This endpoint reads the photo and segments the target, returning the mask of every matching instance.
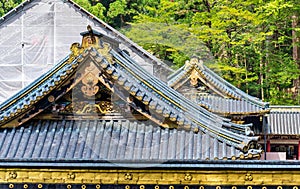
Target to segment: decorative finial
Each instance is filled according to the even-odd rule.
[[[186,67],[191,66],[189,65],[193,66],[197,66],[196,65],[200,67],[202,69],[204,69],[203,65],[203,61],[198,57],[196,56],[192,56],[189,61],[186,61],[185,66]]]
[[[87,31],[80,33],[83,37],[81,47],[85,48],[93,46],[91,47],[100,47],[101,45],[101,39],[103,36],[103,34],[97,31],[92,29],[92,28],[89,24],[87,27]]]
[[[87,27],[87,30],[91,33],[92,32],[92,28],[89,24]]]

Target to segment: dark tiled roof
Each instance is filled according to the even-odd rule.
[[[242,135],[237,135],[233,132],[227,133],[228,131],[226,128],[230,127],[232,129],[237,126],[236,124],[229,122],[229,120],[216,115],[199,106],[186,98],[178,92],[167,86],[162,82],[154,77],[149,77],[149,75],[136,64],[127,54],[123,52],[117,53],[112,50],[111,54],[112,54],[115,59],[119,61],[118,65],[116,67],[123,71],[124,74],[130,74],[129,78],[134,78],[138,79],[138,83],[135,83],[133,80],[129,79],[126,80],[129,87],[129,91],[133,89],[135,90],[138,89],[139,93],[133,94],[137,96],[140,93],[148,97],[150,107],[157,111],[162,107],[164,107],[163,111],[170,111],[169,113],[170,119],[172,114],[175,115],[176,122],[179,123],[183,118],[184,122],[190,122],[192,129],[198,128],[205,132],[211,132],[211,135],[221,140],[225,139],[229,144],[238,146],[242,143],[244,143],[248,140],[256,140],[253,138],[244,137],[240,138],[241,136],[245,136],[245,132],[242,133]],[[167,105],[163,105],[162,103],[156,103],[158,99],[157,98],[161,99]],[[237,127],[244,128],[241,130],[245,130],[247,126],[240,125]],[[119,75],[117,80],[122,80],[123,76]],[[238,141],[244,141],[237,145]],[[147,93],[147,91],[152,93]],[[155,105],[152,107],[150,106]]]
[[[67,57],[46,73],[40,77],[10,98],[6,101],[0,105],[0,123],[4,121],[10,117],[13,117],[21,113],[32,106],[35,102],[39,101],[42,97],[46,95],[58,85],[67,74],[67,70],[73,69],[71,68],[76,62],[74,61],[70,63],[68,61],[69,55]]]
[[[191,131],[163,128],[158,126],[146,125],[140,122],[133,122],[121,120],[76,120],[64,120],[58,121],[52,120],[33,120],[23,126],[11,129],[1,129],[0,136],[0,159],[21,160],[58,160],[62,159],[67,161],[70,160],[111,160],[192,160],[219,159],[235,157],[239,158],[243,153],[239,150],[205,134],[196,134]]]
[[[116,137],[116,145],[125,143],[129,147],[124,153],[131,157],[138,152],[137,157],[141,158],[143,154],[134,148],[143,148],[148,146],[150,150],[145,152],[147,158],[159,158],[162,152],[161,159],[168,159],[165,148],[172,158],[177,158],[177,152],[180,158],[193,159],[199,158],[206,159],[233,157],[240,155],[241,159],[257,157],[261,154],[261,150],[257,143],[258,137],[250,136],[249,125],[242,125],[233,123],[228,119],[219,116],[210,112],[186,98],[181,94],[168,86],[164,82],[145,71],[128,53],[110,45],[109,43],[104,42],[100,44],[94,44],[89,47],[81,46],[77,43],[72,44],[71,49],[72,53],[64,60],[59,63],[52,69],[4,103],[0,105],[0,126],[3,130],[2,135],[4,135],[2,156],[13,158],[18,155],[13,153],[21,153],[20,157],[31,157],[64,158],[70,153],[73,158],[93,157],[91,150],[98,152],[99,157],[108,159],[121,158],[117,153],[122,153],[122,147],[116,146],[112,148],[111,138]],[[133,134],[125,129],[127,123],[99,121],[94,123],[90,121],[75,122],[63,120],[54,122],[49,121],[43,122],[37,122],[31,121],[34,117],[46,109],[76,87],[79,83],[87,86],[80,87],[85,100],[99,92],[89,93],[85,90],[96,89],[90,82],[97,84],[99,82],[108,90],[116,95],[134,109],[157,125],[165,128],[154,127],[145,133],[144,137],[137,134],[140,128],[143,132],[152,127],[139,126],[128,124],[134,130]],[[4,147],[14,144],[15,140],[27,145],[21,150],[16,150],[9,156],[11,150],[18,147],[13,145],[10,149]],[[106,128],[102,131],[108,131],[107,135],[102,133],[102,139],[93,135],[98,131],[90,132],[93,128]],[[163,141],[164,137],[170,143],[168,136],[176,140],[176,145],[169,149]],[[189,147],[185,152],[183,146],[196,145],[196,140],[202,141],[199,148]],[[77,137],[75,143],[71,143],[72,139],[66,141],[61,138]],[[127,132],[129,137],[123,140],[119,137]],[[20,133],[20,138],[14,138],[16,133]],[[18,129],[6,129],[9,127],[18,127]],[[94,139],[100,140],[95,144]],[[70,148],[75,151],[67,152]],[[93,146],[100,143],[102,146]],[[27,122],[32,123],[26,127]],[[27,136],[22,134],[29,132]],[[76,144],[82,139],[82,143]],[[66,146],[61,142],[67,142]],[[192,143],[186,140],[191,139]],[[167,129],[171,127],[177,129]],[[44,141],[52,141],[48,143]]]
[[[269,130],[269,134],[276,135],[299,135],[300,133],[300,107],[298,106],[271,106],[271,110],[268,117]]]
[[[40,101],[46,98],[47,100],[47,95],[52,94],[57,91],[54,89],[62,83],[66,83],[75,72],[79,64],[82,66],[86,63],[94,62],[94,64],[99,66],[106,78],[113,80],[116,86],[114,90],[121,99],[123,98],[122,90],[128,91],[132,95],[146,104],[157,113],[162,115],[162,117],[171,119],[177,125],[178,129],[183,129],[189,131],[206,133],[208,142],[205,144],[209,144],[210,138],[214,140],[215,149],[221,149],[220,144],[222,143],[224,147],[229,146],[256,155],[260,155],[260,150],[254,150],[257,148],[249,148],[251,143],[258,141],[257,137],[246,136],[245,132],[239,133],[232,132],[232,128],[236,128],[246,130],[246,126],[232,123],[227,120],[216,115],[193,103],[177,92],[167,86],[161,81],[151,76],[139,66],[123,52],[110,51],[111,55],[116,59],[116,62],[111,63],[94,48],[89,48],[73,60],[72,58],[67,61],[63,61],[39,79],[5,103],[1,105],[0,123],[5,124],[10,120],[16,120],[19,115],[21,115]],[[207,157],[218,157],[216,150],[213,155],[207,155]],[[145,112],[140,113],[149,115],[152,120],[154,118]],[[29,141],[33,142],[38,139],[34,138]],[[49,102],[45,101],[45,108]],[[61,96],[61,94],[56,94],[56,96]],[[230,154],[233,156],[237,152]],[[123,88],[121,91],[117,88]],[[138,110],[140,108],[133,106]],[[60,145],[59,140],[57,145]]]
[[[270,111],[269,110],[269,109],[262,108],[262,107],[258,105],[248,101],[244,99],[240,100],[233,99],[229,98],[225,98],[214,95],[197,95],[196,93],[196,100],[198,104],[204,107],[210,111],[216,113],[226,115],[238,115],[240,114],[247,115],[264,114]]]
[[[251,114],[255,113],[257,114],[264,113],[269,110],[269,104],[247,94],[241,90],[231,84],[211,70],[203,65],[195,64],[191,64],[182,67],[177,71],[168,77],[168,85],[172,87],[177,85],[181,85],[186,82],[192,71],[196,71],[200,77],[201,82],[205,84],[211,90],[224,99],[218,98],[211,95],[207,96],[197,96],[194,100],[203,106],[208,108],[212,112],[227,114]]]

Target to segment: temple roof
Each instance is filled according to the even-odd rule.
[[[298,106],[271,106],[271,110],[268,116],[268,119],[269,129],[267,133],[270,135],[299,135],[300,133],[300,126],[299,128],[300,122],[300,107]]]
[[[43,73],[39,70],[47,70],[50,65],[55,64],[65,55],[66,45],[71,42],[67,40],[73,39],[75,35],[72,28],[80,28],[88,23],[99,30],[99,35],[104,35],[106,39],[118,42],[117,45],[110,42],[112,46],[125,50],[130,54],[131,59],[144,67],[147,71],[164,80],[167,74],[174,71],[171,68],[113,28],[88,12],[71,0],[64,1],[44,0],[39,1],[35,0],[28,0],[23,2],[0,19],[1,32],[3,36],[3,44],[6,40],[13,41],[18,39],[22,40],[13,43],[10,47],[6,46],[5,52],[11,48],[11,51],[18,52],[14,61],[10,58],[5,56],[1,65],[4,69],[9,68],[9,72],[3,72],[3,79],[0,83],[4,90],[0,92],[0,102],[7,98],[18,89],[27,85],[31,78],[36,78],[34,77]],[[197,103],[208,110],[221,115],[259,115],[264,114],[269,111],[268,104],[261,101],[243,92],[226,81],[202,64],[189,64],[180,69],[169,77],[169,86],[177,89],[189,80],[186,79],[191,77],[196,71],[200,80],[211,90],[218,95],[204,95],[194,94],[192,99],[197,101]],[[34,26],[41,36],[32,35],[31,28]],[[31,56],[31,49],[41,49],[35,52],[41,56]],[[25,77],[15,77],[13,80],[7,76],[12,74],[23,75]],[[29,28],[24,30],[24,35],[17,29],[19,26],[23,28]],[[3,34],[12,34],[19,37],[13,37],[14,40]],[[25,16],[22,23],[18,23],[23,14],[32,16]],[[50,23],[44,23],[46,16]],[[51,43],[53,37],[55,44]],[[42,13],[39,9],[45,11]],[[22,45],[23,51],[19,45]]]
[[[247,115],[264,114],[269,111],[269,103],[264,102],[257,98],[249,95],[244,92],[228,82],[210,69],[203,64],[202,60],[196,57],[194,57],[189,61],[182,67],[168,77],[168,85],[173,88],[177,90],[188,82],[195,87],[200,83],[205,90],[212,91],[209,93],[205,92],[203,93],[199,92],[195,92],[191,94],[185,95],[188,96],[195,101],[200,105],[204,107],[210,111],[220,114],[227,115],[236,115],[240,114]]]
[[[123,148],[118,144],[122,144],[120,136],[125,133],[133,132],[132,137],[128,137],[126,145],[131,148],[133,144],[142,147],[147,146],[149,141],[158,146],[156,150],[143,153],[150,153],[149,157],[155,156],[159,159],[169,158],[164,152],[165,144],[161,141],[167,139],[170,150],[170,159],[179,159],[183,157],[187,159],[221,159],[226,158],[239,159],[257,158],[262,153],[257,143],[258,137],[252,136],[250,125],[242,125],[233,123],[226,119],[212,113],[192,102],[157,78],[147,72],[124,51],[111,48],[108,43],[99,43],[83,49],[78,43],[74,43],[71,48],[72,53],[45,74],[4,103],[0,105],[0,124],[2,135],[11,134],[3,138],[2,145],[5,143],[3,150],[9,153],[6,148],[8,144],[12,145],[10,149],[15,149],[21,142],[19,136],[33,137],[35,142],[38,138],[37,133],[41,133],[41,140],[64,133],[75,136],[78,129],[86,134],[93,134],[88,130],[99,129],[100,134],[92,139],[97,140],[101,143],[109,141],[100,139],[101,132],[106,132],[117,140],[116,148]],[[101,115],[106,113],[94,100],[95,95],[104,96],[99,92],[102,85],[118,98],[132,108],[142,116],[150,121],[147,125],[110,118],[115,121],[103,122],[101,116],[89,115],[87,109],[95,108],[100,111]],[[78,116],[74,114],[72,119],[81,121],[69,121],[63,116],[55,118],[54,105],[71,92],[74,99],[69,102],[75,106],[77,102],[74,97],[79,93],[84,97],[82,102],[87,103]],[[82,146],[75,148],[86,149],[81,145],[91,142],[89,137],[82,137],[83,143],[78,143],[78,139],[63,145],[60,136],[51,143],[57,148],[61,146],[68,149],[77,145]],[[26,148],[35,148],[40,152],[48,149],[43,147],[32,147],[41,143],[25,142]],[[152,138],[147,138],[145,133],[138,136],[138,130],[148,130]],[[50,117],[45,116],[38,117],[51,108]],[[55,149],[57,153],[51,154],[57,157],[59,149]],[[106,153],[102,158],[109,159]],[[81,157],[89,158],[79,152]],[[113,155],[113,159],[122,157]],[[36,118],[44,121],[34,121]],[[132,130],[128,131],[127,124]],[[206,141],[200,144],[200,140]],[[179,152],[179,156],[173,156]],[[157,157],[160,153],[165,154]],[[54,119],[58,121],[49,121]],[[197,147],[193,146],[198,143]],[[99,121],[91,121],[95,119]]]
[[[42,160],[47,161],[56,159],[69,161],[76,160],[105,160],[109,161],[134,160],[152,160],[156,161],[181,160],[209,160],[239,158],[242,153],[237,149],[224,143],[220,143],[216,138],[213,138],[206,134],[197,134],[192,131],[179,130],[175,129],[164,129],[158,126],[148,125],[136,121],[120,120],[42,120],[32,120],[19,128],[9,129],[5,129],[0,132],[0,159],[13,159]]]

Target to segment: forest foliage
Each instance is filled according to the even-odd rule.
[[[298,0],[74,0],[82,7],[119,30],[127,36],[150,52],[174,67],[175,70],[184,64],[185,60],[194,55],[201,57],[207,65],[216,71],[224,78],[251,95],[258,97],[273,104],[300,104],[300,43],[299,39],[300,35],[300,5]],[[0,0],[0,16],[18,4],[20,0]]]

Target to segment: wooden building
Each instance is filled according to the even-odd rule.
[[[6,99],[0,106],[0,188],[7,188],[123,188],[127,189],[134,188],[162,188],[239,189],[266,189],[299,188],[300,164],[293,161],[259,161],[263,151],[259,141],[259,137],[255,136],[251,128],[252,123],[239,122],[232,117],[224,116],[188,98],[171,87],[170,82],[166,83],[163,78],[155,77],[156,70],[169,70],[149,56],[142,49],[129,41],[124,42],[124,36],[111,36],[115,30],[102,24],[101,30],[95,30],[89,25],[86,31],[81,33],[82,42],[71,42],[70,52],[50,69],[14,95]],[[265,114],[265,104],[257,100],[261,107],[256,115]],[[22,10],[33,2],[37,3],[46,1],[27,1],[18,7]],[[153,65],[153,74],[142,65],[151,58],[148,65]],[[227,89],[229,85],[220,82],[220,88]],[[235,91],[231,96],[246,97]],[[213,74],[210,79],[216,81],[220,78]],[[71,1],[64,1],[74,6],[79,7]],[[220,91],[219,96],[225,92]]]
[[[270,158],[293,160],[300,160],[300,138],[299,140],[300,132],[300,106],[271,106],[271,110],[268,116],[268,124],[269,126],[267,132],[267,145],[266,150],[267,154],[270,154]],[[257,133],[257,135],[262,135],[262,133]],[[284,157],[279,157],[281,153]]]
[[[244,92],[228,82],[217,74],[212,70],[203,64],[203,61],[198,57],[193,57],[191,60],[186,62],[186,64],[168,77],[168,85],[182,94],[187,98],[195,102],[202,107],[209,111],[231,120],[232,122],[244,124],[248,124],[247,133],[254,131],[255,135],[259,133],[260,138],[259,142],[266,150],[267,144],[267,139],[268,121],[266,116],[270,111],[269,103],[263,101]]]

